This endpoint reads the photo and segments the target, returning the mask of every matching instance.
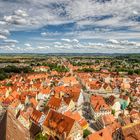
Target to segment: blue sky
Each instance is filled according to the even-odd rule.
[[[71,53],[75,52],[86,53],[90,52],[93,53],[140,53],[140,0],[0,0],[0,53],[61,53]]]

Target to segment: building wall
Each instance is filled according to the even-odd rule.
[[[0,110],[0,140],[6,140],[6,112],[1,112]]]
[[[6,131],[6,140],[20,140],[18,139],[23,140],[29,140],[30,138],[30,133],[28,129],[27,129],[14,117],[13,113],[9,110],[7,112],[7,116]]]
[[[76,122],[75,122],[73,126],[67,139],[71,138],[73,140],[82,140],[83,138],[83,131],[81,126]]]

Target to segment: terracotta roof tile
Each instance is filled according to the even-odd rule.
[[[87,122],[84,118],[82,118],[78,112],[74,112],[68,111],[63,114],[73,119],[77,122],[78,122],[81,127],[83,128],[87,127],[88,123]]]
[[[114,116],[111,114],[107,115],[105,115],[101,117],[105,125],[107,125],[112,124],[115,120]]]
[[[34,100],[36,99],[32,97],[30,100],[30,103],[32,103],[34,107],[35,109],[37,105],[38,104],[36,100]]]
[[[16,99],[10,104],[10,107],[14,108],[14,109],[21,103],[20,100]]]
[[[38,124],[40,119],[42,115],[43,114],[39,111],[35,109],[34,109],[31,115],[30,114],[30,118],[34,123]]]
[[[136,123],[132,123],[127,125],[123,127],[122,128],[122,132],[125,138],[125,140],[140,140],[140,134],[139,136],[140,132],[140,122]]]
[[[113,140],[112,137],[112,136],[108,130],[108,128],[105,128],[97,132],[93,133],[87,137],[87,140]]]
[[[70,132],[73,126],[75,121],[73,119],[62,114],[54,111],[52,110],[51,109],[47,116],[46,120],[44,121],[43,125],[49,129],[56,132],[58,134],[63,135],[65,131],[67,137]]]
[[[59,109],[59,108],[61,104],[61,100],[62,99],[58,98],[52,96],[48,102],[47,105],[49,108],[57,110],[55,109]]]
[[[110,110],[110,108],[106,103],[102,96],[92,95],[90,99],[91,104],[93,108],[96,112],[100,111],[100,109],[109,110]]]
[[[41,89],[39,92],[43,94],[49,94],[51,90],[50,88],[45,88],[47,89]]]

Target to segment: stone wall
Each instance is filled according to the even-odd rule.
[[[29,130],[22,125],[18,119],[17,120],[15,116],[14,116],[12,111],[10,110],[6,110],[8,111],[0,111],[0,140],[33,140],[35,135],[41,131],[40,127],[36,125],[33,122],[30,129],[31,130]]]
[[[3,112],[4,111],[0,111],[0,140],[6,140],[6,120],[7,116],[5,111]]]
[[[7,116],[6,131],[6,140],[30,140],[30,132],[16,119],[10,110],[7,111]]]

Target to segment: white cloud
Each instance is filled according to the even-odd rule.
[[[36,28],[41,27],[45,25],[53,25],[65,23],[76,22],[77,24],[84,23],[84,25],[110,25],[114,26],[117,24],[118,28],[119,27],[124,24],[118,24],[121,23],[125,23],[126,26],[130,24],[129,20],[131,16],[138,15],[140,10],[139,0],[122,0],[124,1],[116,0],[112,0],[108,2],[100,3],[96,1],[92,0],[81,0],[77,1],[67,0],[42,0],[41,2],[37,0],[28,0],[24,1],[20,1],[16,2],[5,1],[7,2],[1,1],[0,3],[1,7],[0,8],[5,7],[4,10],[1,10],[1,13],[5,13],[5,19],[12,21],[14,20],[18,21],[13,17],[16,16],[24,18],[24,22],[20,20],[16,23],[22,24],[21,23],[25,24],[25,20],[27,16],[28,18],[28,24],[32,24],[34,23],[35,24],[29,28],[31,28],[35,27]],[[97,18],[103,16],[105,16],[112,15],[112,17],[103,19]],[[136,25],[137,21],[131,21],[131,27]],[[52,5],[56,5],[55,9]],[[12,15],[8,15],[9,13],[13,13]],[[28,28],[27,24],[24,28]]]
[[[73,39],[72,41],[78,43],[79,41],[77,39]]]
[[[0,20],[0,25],[5,25],[6,23],[7,22],[1,21]]]
[[[78,31],[80,32],[76,32],[72,33],[75,35],[71,35],[77,37],[79,39],[103,39],[107,40],[111,38],[118,40],[119,39],[125,39],[123,40],[128,39],[137,39],[139,40],[140,33],[138,32],[123,32],[119,31],[115,32],[116,31],[106,32],[102,32],[86,31]],[[72,34],[68,33],[69,36]]]
[[[14,12],[15,15],[23,17],[27,17],[28,15],[26,11],[19,9],[15,11]]]
[[[137,43],[133,41],[123,40],[119,42],[121,43],[119,44],[123,45],[127,45],[130,46],[128,45],[135,46],[137,45]]]
[[[0,39],[5,40],[3,39],[7,39],[7,37],[3,35],[0,34]]]
[[[6,43],[16,44],[20,42],[19,41],[10,39],[7,39],[3,41]]]
[[[54,44],[59,45],[61,45],[61,42],[54,42]]]
[[[114,39],[110,39],[106,42],[113,44],[119,44],[119,41]]]
[[[33,46],[29,43],[25,43],[24,45],[28,47],[29,47]]]
[[[54,45],[54,47],[58,50],[63,50],[63,51],[67,50],[72,49],[72,46],[69,44],[64,44],[60,45]]]
[[[47,36],[47,33],[46,32],[42,32],[41,34],[43,37]]]
[[[101,46],[101,47],[105,45],[102,43],[93,43],[89,42],[88,45],[91,46]]]
[[[15,10],[11,13],[13,14],[8,14],[3,16],[3,21],[6,25],[7,23],[7,25],[10,30],[13,29],[29,26],[29,25],[33,24],[31,19],[29,18],[28,20],[28,15],[26,11],[25,10],[17,9],[19,10]]]
[[[38,46],[37,49],[49,49],[51,47],[47,46]]]
[[[6,45],[8,44],[4,45],[5,44],[1,45],[0,46],[0,50],[1,48],[0,52],[7,51],[7,52],[11,52],[12,50],[12,52],[16,50],[15,49],[14,47],[16,46],[12,45]]]
[[[104,52],[119,53],[134,53],[135,51],[140,52],[140,42],[134,42],[126,40],[120,40],[110,39],[108,40],[104,43],[98,43],[90,42],[86,45],[85,46],[87,49],[90,48],[92,52],[93,49],[96,49],[96,51],[101,52],[99,51]]]
[[[62,38],[61,40],[65,42],[72,43],[72,42],[77,43],[80,41],[76,39],[72,39]]]
[[[38,49],[45,49],[47,48],[43,46],[39,46],[39,47],[36,48]]]
[[[67,42],[71,42],[71,40],[69,39],[64,38],[60,40]]]
[[[126,47],[133,46],[138,46],[136,47],[140,46],[140,43],[138,42],[131,41],[125,40],[120,40],[110,39],[105,42],[115,45],[126,46]],[[128,49],[129,49],[129,48],[128,47]]]
[[[140,14],[137,12],[139,11],[134,10],[133,9],[133,14],[136,15]]]
[[[41,36],[43,36],[42,41],[46,42],[51,39],[55,42],[59,42],[61,40],[62,44],[58,43],[53,43],[57,46],[63,48],[85,48],[80,44],[79,40],[92,39],[97,40],[95,39],[109,40],[111,37],[110,43],[106,42],[107,48],[119,48],[121,46],[126,46],[130,48],[130,49],[135,47],[139,50],[139,43],[132,41],[128,41],[129,39],[134,40],[139,40],[140,32],[140,24],[139,20],[140,7],[139,0],[113,0],[106,2],[100,2],[93,0],[59,0],[26,0],[15,2],[9,0],[3,1],[0,1],[0,38],[5,40],[9,36],[11,31],[15,31],[28,30],[38,29],[44,26],[47,28],[49,27],[46,25],[60,25],[69,23],[73,23],[72,27],[63,26],[63,29],[68,29],[64,32],[56,28],[56,33],[54,27],[54,31],[50,32],[44,28],[40,31],[42,31]],[[95,48],[105,47],[102,45],[97,43],[92,46],[90,43],[90,45]],[[31,44],[25,43],[25,47],[31,47]],[[7,33],[1,32],[1,30],[7,30]]]
[[[27,20],[22,17],[21,17],[14,15],[12,16],[4,16],[4,18],[5,22],[17,25],[26,25],[27,24]]]
[[[5,29],[0,29],[0,34],[5,36],[9,36],[10,34],[9,30]]]

